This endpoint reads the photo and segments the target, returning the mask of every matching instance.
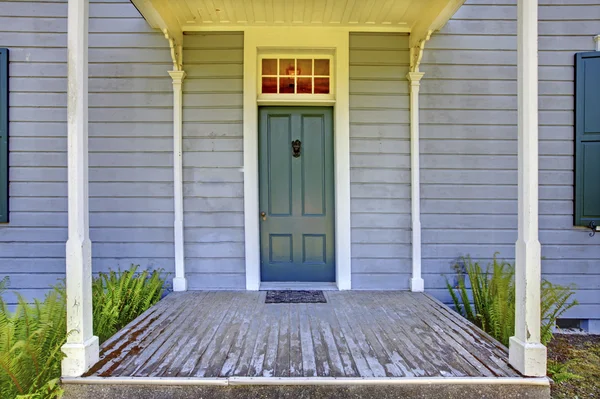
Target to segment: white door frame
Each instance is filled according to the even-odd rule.
[[[259,174],[258,141],[258,55],[260,50],[330,50],[334,55],[333,82],[335,86],[334,125],[335,235],[336,281],[339,290],[351,289],[350,187],[349,104],[349,31],[342,29],[307,27],[257,27],[246,29],[244,33],[244,99],[243,106],[244,182],[245,259],[247,290],[259,290],[261,281],[260,274]],[[289,101],[288,105],[331,105],[332,101],[311,101],[307,102]],[[285,105],[279,101],[270,105]]]

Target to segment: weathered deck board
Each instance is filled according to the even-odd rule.
[[[506,348],[443,305],[425,294],[393,291],[373,292],[326,292],[327,304],[264,304],[265,292],[194,292],[171,294],[102,346],[102,363],[92,369],[91,375],[123,377],[225,377],[240,376],[265,377],[445,377],[484,376],[515,377],[520,375],[509,366]]]

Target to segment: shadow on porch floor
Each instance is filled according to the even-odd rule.
[[[146,385],[152,384],[181,385],[207,384],[218,385],[312,385],[360,384],[385,385],[414,381],[435,385],[440,383],[469,384],[481,380],[480,386],[501,383],[516,386],[522,383],[547,388],[547,380],[522,378],[509,364],[506,348],[441,303],[423,293],[380,291],[325,291],[327,304],[265,304],[265,292],[196,292],[172,293],[104,344],[101,350],[101,359],[79,383],[98,384],[120,383]]]

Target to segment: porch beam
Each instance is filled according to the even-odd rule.
[[[183,153],[182,140],[182,128],[183,118],[182,109],[183,105],[182,92],[182,84],[186,74],[183,70],[168,71],[173,81],[173,126],[174,130],[173,139],[173,155],[174,187],[174,228],[175,276],[173,280],[173,291],[187,291],[187,281],[185,275],[184,234],[183,192],[183,168],[182,157]]]
[[[92,277],[91,244],[89,236],[88,152],[88,13],[89,5],[88,0],[68,0],[68,93],[67,116],[68,144],[68,239],[66,245],[66,284],[67,306],[67,340],[61,349],[66,355],[62,362],[62,375],[66,377],[79,377],[99,360],[99,342],[97,337],[93,335],[92,308]]]
[[[421,233],[420,210],[420,148],[419,143],[420,139],[419,124],[419,99],[420,81],[425,73],[412,71],[406,75],[410,86],[410,137],[411,159],[411,210],[412,232],[412,276],[410,285],[413,292],[424,292],[424,282],[421,272]]]
[[[526,376],[546,376],[546,348],[540,343],[541,307],[541,248],[538,236],[538,42],[538,0],[518,0],[518,32],[517,36],[518,46],[518,162],[518,238],[516,243],[515,270],[516,298],[515,325],[515,335],[509,339],[509,360],[512,366]]]

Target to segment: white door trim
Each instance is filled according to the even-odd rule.
[[[335,235],[336,281],[338,289],[343,290],[351,289],[350,189],[349,100],[349,30],[327,28],[305,27],[258,27],[246,29],[244,33],[244,90],[243,99],[244,188],[246,290],[260,290],[260,271],[259,182],[258,137],[258,104],[257,100],[258,54],[260,50],[293,49],[330,49],[334,55],[334,79],[336,98],[334,110],[335,210]]]

